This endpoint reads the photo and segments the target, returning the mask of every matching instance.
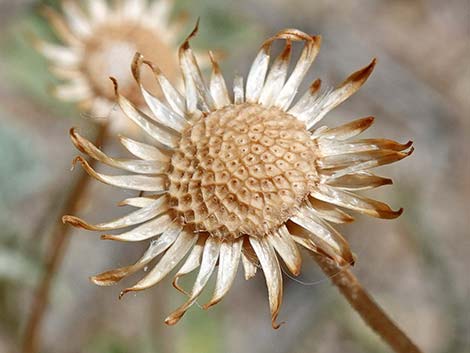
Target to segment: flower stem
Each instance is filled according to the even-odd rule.
[[[33,301],[31,311],[27,321],[24,333],[22,353],[34,353],[38,352],[39,346],[41,324],[48,305],[50,289],[54,279],[54,277],[66,251],[69,238],[69,227],[59,219],[55,224],[52,230],[50,242],[47,248],[44,260],[44,270],[33,297]],[[72,214],[76,212],[79,204],[86,190],[89,180],[88,174],[80,169],[80,174],[76,180],[67,198],[64,203],[60,217],[64,214]],[[94,143],[97,147],[103,145],[106,139],[107,127],[105,124],[99,124],[98,129]],[[89,163],[93,166],[93,160]]]
[[[325,256],[320,254],[312,253],[312,256],[323,271],[337,287],[341,293],[367,324],[371,328],[397,353],[420,353],[422,352],[411,340],[387,315],[384,311],[374,300],[361,285],[355,275],[347,267],[346,269],[338,265],[333,261]]]

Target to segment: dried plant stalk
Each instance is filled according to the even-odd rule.
[[[40,329],[44,315],[47,309],[50,290],[57,270],[60,265],[67,248],[71,228],[58,219],[53,228],[51,238],[44,260],[44,268],[43,275],[39,282],[34,294],[31,312],[26,324],[23,341],[23,347],[22,351],[25,353],[38,353],[40,336]],[[88,184],[91,180],[85,172],[81,171],[64,204],[63,208],[64,212],[75,212],[86,190]],[[99,125],[95,142],[97,146],[103,145],[106,139],[107,125]]]
[[[323,271],[337,287],[341,293],[362,318],[368,326],[374,330],[396,353],[420,353],[422,352],[411,340],[393,321],[374,300],[361,285],[356,276],[348,269],[342,268],[330,259],[323,255],[312,253],[313,258]]]

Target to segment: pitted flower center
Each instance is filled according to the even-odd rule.
[[[275,230],[291,216],[306,196],[316,177],[314,164],[315,156],[310,136],[303,123],[292,116],[276,108],[266,108],[256,104],[244,104],[227,106],[200,119],[192,126],[183,132],[179,150],[174,153],[171,161],[172,169],[170,175],[170,192],[173,207],[185,223],[192,223],[197,231],[208,231],[212,236],[227,237],[236,237],[246,234],[257,236],[263,236]]]

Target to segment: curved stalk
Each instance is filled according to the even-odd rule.
[[[370,328],[374,330],[396,353],[423,353],[411,340],[394,322],[374,300],[361,285],[356,276],[352,273],[350,269],[339,266],[333,261],[323,255],[311,253],[313,258],[317,263],[325,274],[330,278],[332,282]]]

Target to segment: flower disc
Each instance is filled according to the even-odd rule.
[[[171,160],[170,191],[173,206],[186,223],[193,223],[198,231],[206,231],[215,236],[224,237],[237,237],[244,234],[263,236],[275,230],[290,217],[308,193],[316,175],[314,163],[315,156],[310,136],[303,123],[287,113],[277,108],[267,108],[257,104],[244,103],[239,105],[231,105],[216,111],[197,121],[183,132],[179,150],[175,152]]]

